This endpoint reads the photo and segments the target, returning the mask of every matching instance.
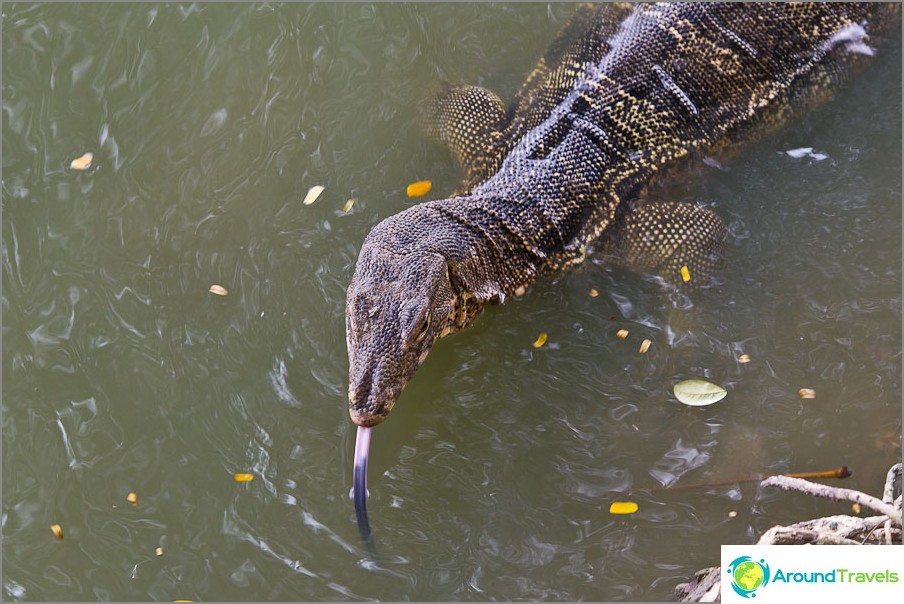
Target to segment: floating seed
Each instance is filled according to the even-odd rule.
[[[632,514],[638,510],[638,505],[633,502],[620,502],[616,501],[611,504],[609,511],[612,514]]]
[[[344,206],[343,206],[342,210],[345,214],[349,213],[354,205],[355,201],[355,199],[351,198],[353,199],[348,199]]]
[[[63,532],[61,526],[58,524],[53,524],[50,528],[58,540],[62,540],[63,538]]]
[[[816,393],[814,389],[806,388],[801,388],[798,393],[801,399],[815,399]]]
[[[728,512],[728,516],[729,518],[733,518],[737,516],[738,515],[737,511],[733,511],[733,510]]]
[[[642,354],[646,353],[651,345],[651,341],[648,339],[644,339],[641,344],[639,351]]]
[[[598,297],[599,293],[597,289],[593,288],[590,288],[589,293],[590,297],[594,297],[592,298]]]
[[[93,159],[93,153],[88,152],[80,157],[72,160],[70,164],[70,168],[74,170],[85,170],[90,167]]]
[[[221,296],[225,296],[229,293],[224,287],[220,285],[214,284],[209,287],[209,292]]]
[[[533,347],[536,348],[542,347],[546,342],[549,335],[545,332],[541,332],[533,343]]]
[[[621,329],[617,331],[616,335],[618,338],[623,340],[627,338],[629,332],[625,329]]]
[[[163,549],[162,547],[158,547],[155,549],[155,553],[159,558],[159,556],[163,556]]]
[[[304,198],[303,203],[305,205],[310,205],[314,203],[320,196],[324,192],[325,187],[320,185],[315,186],[311,187]]]
[[[738,362],[743,364],[748,363],[749,363],[751,359],[750,359],[749,355],[745,354],[739,355]]]
[[[130,492],[127,496],[126,498],[128,502],[132,504],[133,506],[137,506],[137,502],[138,500],[137,496],[134,492]]]
[[[419,197],[427,194],[432,189],[432,182],[428,180],[419,181],[409,184],[406,189],[407,196],[411,198]]]
[[[237,473],[233,475],[236,482],[249,482],[254,479],[254,475],[249,473]]]

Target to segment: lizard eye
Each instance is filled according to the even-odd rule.
[[[419,326],[415,336],[415,342],[420,342],[424,339],[428,332],[430,325],[430,313],[427,314]]]
[[[400,314],[401,333],[400,334],[402,340],[405,345],[416,345],[421,343],[429,332],[431,320],[431,312],[427,303],[423,298],[416,298],[405,304]]]

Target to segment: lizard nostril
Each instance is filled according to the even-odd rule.
[[[360,385],[355,389],[353,403],[356,408],[360,409],[364,409],[365,407],[371,391],[371,384],[368,382]]]
[[[373,387],[373,371],[369,369],[359,373],[353,380],[349,392],[351,408],[359,413],[365,412]]]

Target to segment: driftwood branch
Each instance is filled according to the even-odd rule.
[[[787,526],[774,526],[763,534],[757,544],[889,544],[902,542],[902,529],[901,522],[902,496],[894,500],[895,485],[902,475],[902,464],[898,463],[890,468],[887,475],[881,500],[858,491],[827,486],[788,476],[772,476],[761,482],[761,486],[776,486],[783,489],[799,491],[811,495],[837,501],[852,501],[874,510],[883,515],[863,518],[844,515],[819,518]],[[721,568],[715,567],[699,570],[691,581],[675,586],[675,596],[682,601],[712,601],[720,596],[721,584]]]
[[[794,490],[818,497],[838,501],[849,501],[858,503],[884,515],[900,526],[902,521],[902,514],[900,509],[896,509],[892,503],[887,503],[874,497],[861,492],[850,489],[834,487],[810,482],[802,479],[783,476],[773,476],[761,482],[761,486],[765,487],[774,486],[786,490]]]
[[[902,474],[902,464],[899,463],[892,466],[887,473],[886,481],[883,493],[883,502],[888,503],[893,503],[894,493],[894,486],[896,481]],[[892,532],[892,525],[891,518],[884,523],[884,531],[886,544],[890,545],[893,543]],[[896,508],[901,509],[900,497]]]
[[[896,481],[902,474],[902,463],[897,463],[890,468],[887,474],[886,481],[883,493],[883,502],[890,504],[894,503],[893,502],[894,486]]]
[[[756,544],[761,545],[829,544],[863,544],[867,542],[880,543],[879,536],[871,538],[874,532],[889,521],[887,516],[875,516],[864,518],[842,515],[838,515],[805,521],[787,526],[774,526],[764,533]],[[890,543],[892,537],[899,541],[901,532],[899,527],[892,530],[886,536],[886,542]]]
[[[710,567],[698,571],[690,582],[677,585],[675,589],[675,593],[682,601],[705,602],[720,601],[721,589],[721,567]]]

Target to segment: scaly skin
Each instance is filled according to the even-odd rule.
[[[466,327],[487,304],[518,294],[543,275],[582,261],[586,245],[601,239],[601,248],[644,270],[676,271],[685,262],[709,263],[707,257],[724,239],[725,228],[713,212],[682,204],[645,203],[644,190],[663,171],[782,125],[801,110],[823,100],[873,53],[867,38],[895,25],[901,8],[896,4],[702,4],[583,5],[518,94],[511,114],[496,95],[475,87],[446,87],[422,119],[428,133],[449,146],[467,174],[454,198],[420,204],[381,222],[366,236],[347,295],[346,330],[350,366],[349,410],[357,429],[354,478],[355,506],[362,541],[374,551],[366,510],[366,472],[372,428],[383,421],[437,339]]]
[[[663,212],[632,212],[646,184],[665,169],[780,125],[801,110],[825,98],[871,55],[874,39],[897,22],[899,4],[741,4],[680,4],[582,7],[569,31],[579,37],[569,46],[560,38],[519,93],[513,117],[504,116],[498,99],[477,89],[452,89],[438,100],[427,120],[428,130],[451,146],[467,173],[461,196],[420,204],[378,223],[365,239],[347,295],[346,328],[350,367],[349,404],[351,419],[361,427],[373,427],[384,420],[407,383],[437,340],[468,325],[486,304],[523,291],[541,276],[581,261],[585,246],[610,233],[628,233],[629,240],[618,244],[630,249],[661,226]],[[711,220],[687,221],[677,211],[664,231],[688,229],[704,246],[719,236]]]

